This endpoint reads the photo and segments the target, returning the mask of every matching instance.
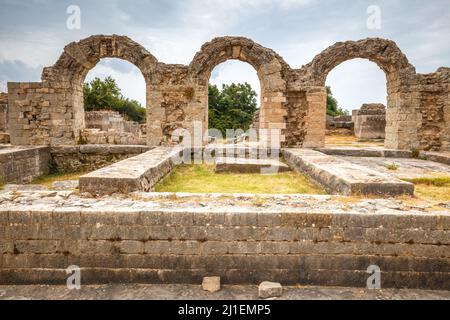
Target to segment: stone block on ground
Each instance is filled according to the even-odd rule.
[[[234,173],[271,173],[286,172],[291,170],[288,165],[285,164],[278,160],[272,159],[257,159],[235,158],[223,158],[221,157],[216,159],[215,164],[216,162],[215,171],[218,173],[227,173],[225,172]]]
[[[173,168],[183,150],[181,147],[159,147],[150,151],[122,161],[80,177],[79,182],[80,192],[87,192],[92,194],[125,193],[136,191],[152,191],[157,182],[164,178]]]
[[[258,290],[258,294],[260,298],[265,299],[269,298],[280,297],[282,294],[283,289],[280,283],[268,282],[263,282],[259,285]]]
[[[204,277],[203,280],[202,285],[202,289],[206,291],[213,292],[211,293],[220,291],[221,287],[221,281],[220,277]]]
[[[380,195],[385,196],[414,195],[414,184],[405,182],[388,174],[366,167],[355,164],[337,157],[327,155],[317,151],[306,149],[284,149],[283,152],[284,157],[289,164],[297,170],[308,175],[314,180],[325,187],[329,191],[334,194],[353,195]]]

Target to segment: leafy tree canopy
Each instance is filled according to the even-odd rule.
[[[145,122],[146,116],[146,110],[138,101],[125,98],[121,93],[121,91],[116,82],[113,78],[108,77],[103,80],[96,78],[89,83],[85,83],[83,88],[84,96],[84,106],[86,111],[90,111],[109,110],[116,111],[123,115],[126,119],[138,122]]]
[[[209,85],[209,127],[220,130],[225,137],[226,133],[226,129],[236,129],[248,130],[252,123],[254,113],[257,111],[257,94],[248,83],[240,84],[234,84],[228,85],[224,84],[221,91],[216,85]]]
[[[328,86],[326,87],[327,91],[327,115],[335,117],[338,116],[344,115],[348,115],[348,111],[343,109],[338,106],[338,102],[337,101],[333,96],[331,89],[332,88]]]

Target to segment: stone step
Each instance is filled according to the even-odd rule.
[[[173,168],[181,157],[183,149],[179,147],[172,148],[168,147],[159,147],[137,156],[119,162],[104,168],[95,171],[80,177],[79,182],[80,192],[88,192],[92,194],[99,194],[126,193],[136,191],[152,191],[157,182],[164,178]]]
[[[308,149],[283,149],[283,155],[287,163],[297,170],[308,175],[314,180],[325,187],[328,191],[335,194],[352,195],[381,195],[385,196],[414,195],[414,185],[370,168],[365,167],[354,164],[336,157],[327,155],[320,152]]]
[[[224,157],[220,157],[215,159],[215,172],[220,173],[252,173],[273,174],[281,172],[286,172],[291,170],[289,166],[275,159],[258,159],[238,158]]]

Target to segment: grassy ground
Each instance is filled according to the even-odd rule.
[[[417,198],[421,200],[432,201],[450,201],[450,176],[442,176],[440,177],[428,177],[412,179],[401,179],[415,184],[415,194]]]
[[[47,187],[51,188],[54,182],[72,180],[78,180],[80,176],[81,176],[87,173],[83,171],[84,172],[64,173],[55,173],[39,177],[35,179],[32,183],[32,184],[36,184],[43,185]]]
[[[303,175],[292,172],[282,173],[275,175],[247,174],[216,174],[214,171],[214,166],[206,165],[180,165],[169,176],[156,186],[156,192],[177,192],[200,193],[242,193],[265,194],[325,194],[325,191],[313,184]]]

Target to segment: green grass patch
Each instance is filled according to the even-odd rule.
[[[391,171],[395,171],[399,169],[397,168],[399,168],[397,164],[393,163],[391,164],[386,165],[386,168]]]
[[[87,173],[85,171],[80,172],[64,173],[53,173],[39,177],[34,180],[33,180],[32,184],[36,184],[43,185],[47,187],[51,188],[54,182],[72,180],[78,180],[80,176],[81,176]]]
[[[226,173],[216,174],[214,171],[214,165],[181,165],[175,168],[172,173],[156,186],[156,192],[175,192],[198,193],[239,193],[262,194],[326,194],[325,191],[310,181],[306,176],[293,172],[285,172],[273,175],[251,174],[230,174]]]
[[[446,176],[442,177],[425,177],[409,179],[401,179],[405,181],[410,182],[416,185],[423,185],[441,187],[446,187],[446,186],[450,187],[450,176]]]

